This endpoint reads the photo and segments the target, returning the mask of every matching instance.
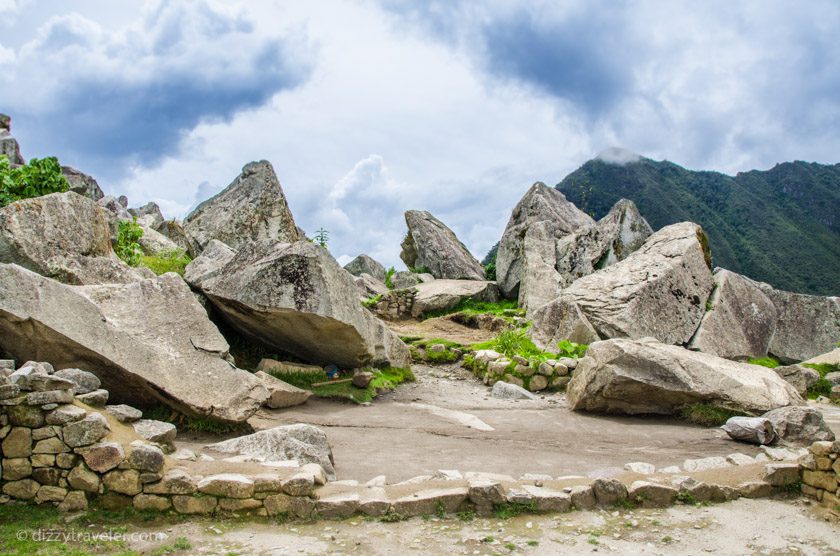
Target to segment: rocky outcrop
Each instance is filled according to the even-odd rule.
[[[710,253],[705,235],[698,224],[680,223],[663,228],[651,236],[640,249],[616,264],[579,279],[563,291],[559,298],[532,313],[533,322],[532,337],[541,348],[562,339],[582,338],[594,331],[600,339],[653,337],[665,343],[686,344],[700,325],[713,284]]]
[[[281,186],[270,163],[265,161],[247,163],[240,175],[222,192],[202,203],[184,220],[184,228],[202,249],[211,239],[217,239],[234,248],[252,240],[272,240],[290,243],[303,239],[295,223]]]
[[[811,407],[791,406],[774,409],[763,415],[771,424],[776,435],[778,443],[787,446],[807,446],[816,441],[831,441],[835,440],[835,435],[827,425],[821,412]]]
[[[147,226],[155,229],[161,225],[165,220],[159,206],[155,202],[150,202],[140,207],[127,209],[129,213]]]
[[[729,359],[744,360],[751,358],[766,356],[770,343],[775,331],[777,316],[775,306],[757,283],[743,276],[724,269],[716,269],[714,276],[714,288],[699,328],[689,344],[690,348]]]
[[[74,168],[67,166],[61,166],[61,172],[70,185],[70,190],[97,202],[105,196],[103,192],[94,178]]]
[[[513,298],[518,296],[520,282],[525,273],[525,237],[530,227],[537,222],[547,222],[546,234],[559,238],[574,232],[582,227],[594,224],[593,220],[567,200],[562,193],[538,181],[529,190],[514,209],[500,242],[496,260],[497,279],[501,293],[506,297]]]
[[[776,290],[764,284],[764,292],[776,308],[777,318],[774,335],[769,347],[769,353],[785,363],[789,363],[803,361],[832,350],[840,337],[840,297],[825,297],[799,294]]]
[[[384,283],[379,281],[369,274],[363,273],[353,279],[359,291],[361,298],[365,300],[378,295],[387,295],[390,290],[386,287]]]
[[[194,258],[201,254],[201,246],[187,234],[183,227],[178,221],[172,220],[166,220],[156,227],[156,231],[170,240],[192,258]]]
[[[11,134],[11,118],[4,114],[0,114],[0,156],[5,156],[11,164],[20,165],[25,164],[25,161],[21,155],[19,145],[17,141]]]
[[[268,392],[252,374],[234,367],[223,358],[228,355],[228,345],[181,278],[173,274],[123,285],[87,286],[67,286],[14,265],[1,264],[0,272],[0,333],[4,349],[20,360],[44,360],[52,362],[57,368],[81,368],[94,373],[111,395],[113,402],[141,406],[164,403],[183,413],[227,421],[242,421],[251,416],[268,396]]]
[[[437,279],[484,280],[483,267],[449,228],[429,212],[412,210],[406,212],[405,216],[408,232],[402,243],[400,257],[409,268],[419,269],[424,268]]]
[[[794,388],[769,369],[759,366],[736,362],[647,339],[643,340],[614,339],[591,344],[585,357],[579,362],[566,393],[571,409],[626,414],[677,414],[682,409],[697,402],[748,414],[759,415],[772,409],[804,403]]]
[[[377,261],[365,254],[361,254],[343,267],[353,275],[359,277],[364,274],[368,274],[380,282],[384,282],[386,274],[386,270],[384,266]]]
[[[214,260],[206,261],[204,254],[190,264],[185,275],[188,282],[205,294],[222,316],[239,332],[264,345],[318,364],[334,363],[344,368],[355,368],[368,365],[406,367],[410,364],[407,347],[379,320],[360,305],[358,291],[351,275],[338,265],[325,248],[304,241],[291,244],[265,240],[247,244],[225,263],[224,256],[214,254]]]
[[[79,285],[113,283],[128,283],[152,275],[142,270],[131,268],[117,258],[112,248],[108,214],[92,200],[72,192],[66,192],[18,201],[0,209],[0,262],[17,264],[40,274],[66,283]]]
[[[416,293],[411,311],[411,316],[418,318],[427,313],[451,309],[463,301],[468,300],[491,302],[498,301],[499,297],[498,289],[495,282],[466,280],[447,280],[441,279],[419,284],[415,287]]]

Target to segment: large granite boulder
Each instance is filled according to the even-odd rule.
[[[70,185],[70,190],[94,201],[98,201],[104,197],[104,194],[97,182],[94,178],[74,168],[67,166],[61,166],[61,172]]]
[[[0,156],[5,156],[11,164],[20,165],[25,164],[25,160],[21,155],[19,145],[17,141],[11,134],[11,118],[4,114],[0,114]]]
[[[165,220],[159,206],[155,202],[150,202],[145,205],[135,208],[129,208],[128,212],[139,221],[143,220],[145,225],[151,228],[156,228],[162,224]]]
[[[288,244],[265,240],[245,244],[232,256],[217,244],[210,262],[203,255],[188,265],[185,277],[190,284],[204,293],[217,310],[238,332],[268,347],[293,354],[312,363],[323,364],[333,363],[345,368],[357,368],[365,365],[407,367],[410,361],[407,347],[379,320],[361,306],[358,291],[351,275],[337,264],[326,249],[306,241]]]
[[[173,273],[124,285],[69,286],[33,273],[16,265],[0,264],[0,335],[4,349],[20,360],[50,361],[56,368],[80,368],[94,373],[109,392],[113,403],[127,403],[133,406],[148,406],[163,403],[186,414],[203,416],[224,421],[238,422],[249,418],[268,397],[268,391],[252,374],[234,367],[224,359],[228,354],[228,345],[183,280]]]
[[[156,230],[151,224],[153,220],[151,216],[145,216],[142,221],[138,220],[138,224],[142,227],[143,233],[138,242],[143,252],[148,255],[157,255],[173,253],[174,252],[185,251],[183,248]]]
[[[593,220],[565,198],[562,193],[538,181],[532,186],[515,207],[499,244],[496,261],[497,280],[501,292],[505,297],[514,298],[518,296],[520,282],[525,272],[525,237],[530,227],[537,222],[547,222],[548,231],[553,237],[557,238],[570,234],[582,227],[594,224]]]
[[[112,250],[110,220],[107,212],[90,199],[73,192],[65,192],[18,201],[0,209],[0,262],[17,264],[38,273],[65,283],[78,285],[132,282],[152,275],[144,270],[131,268],[118,259]]]
[[[376,260],[365,254],[359,255],[344,267],[349,272],[353,275],[359,277],[363,274],[368,274],[380,282],[384,283],[386,275],[386,270],[384,266]]]
[[[484,271],[482,266],[448,227],[427,211],[406,211],[405,216],[408,232],[401,245],[402,249],[400,257],[409,268],[420,269],[424,268],[437,279],[484,280]]]
[[[714,288],[699,328],[689,344],[689,348],[720,356],[728,359],[745,360],[750,358],[766,356],[776,328],[777,316],[775,306],[757,283],[743,276],[724,269],[716,269],[714,276]]]
[[[184,220],[184,229],[203,249],[210,240],[217,239],[234,248],[252,240],[271,240],[289,243],[304,239],[299,232],[287,203],[284,193],[271,164],[265,161],[247,163],[240,175],[223,191],[199,205]]]
[[[557,340],[568,339],[582,330],[593,330],[600,339],[653,337],[665,343],[684,345],[689,341],[700,324],[713,284],[710,253],[705,235],[700,226],[687,222],[665,227],[650,236],[641,248],[622,261],[577,280],[557,299],[533,312],[532,338],[542,348]]]
[[[784,363],[800,362],[833,350],[840,336],[840,298],[808,295],[776,290],[764,284],[764,292],[776,308],[777,319],[774,334],[769,347],[769,352]]]
[[[762,416],[771,423],[776,434],[779,444],[790,446],[806,447],[817,441],[835,441],[835,435],[826,423],[821,412],[815,408],[803,406],[780,407],[766,413]]]
[[[170,240],[192,258],[196,257],[201,253],[202,247],[193,239],[188,235],[183,227],[178,221],[172,220],[167,220],[159,224],[155,229],[156,231]]]
[[[461,280],[451,280],[441,279],[419,284],[413,287],[417,291],[412,308],[412,316],[418,318],[427,313],[451,309],[467,299],[478,301],[494,302],[499,300],[499,293],[495,282],[487,281]]]
[[[209,449],[228,454],[238,454],[267,461],[281,461],[296,460],[301,465],[312,463],[320,464],[330,479],[335,479],[334,458],[326,434],[320,429],[311,425],[301,424],[276,427],[240,437],[209,445]]]
[[[804,403],[796,390],[770,369],[759,366],[736,362],[648,339],[638,340],[614,339],[591,344],[585,357],[581,359],[567,388],[567,398],[571,409],[626,414],[677,414],[684,408],[696,403],[703,403],[752,415],[759,415],[775,408]]]
[[[387,295],[390,291],[383,282],[366,273],[363,273],[353,279],[358,288],[361,299],[365,300],[378,295]]]

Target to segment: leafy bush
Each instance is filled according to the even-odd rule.
[[[485,279],[491,281],[495,281],[497,278],[496,269],[496,265],[495,260],[489,263],[484,266]]]
[[[143,228],[137,223],[136,217],[131,221],[119,221],[118,226],[118,236],[115,251],[118,257],[130,266],[136,266],[140,263],[142,252],[139,241],[143,234]]]
[[[150,269],[157,275],[161,275],[171,271],[183,276],[187,265],[191,262],[191,258],[181,249],[166,252],[162,252],[152,256],[141,256],[139,262],[140,265]]]
[[[385,278],[385,284],[388,289],[391,290],[395,289],[395,286],[392,280],[393,276],[396,272],[393,266],[387,270]]]
[[[755,358],[748,359],[748,363],[763,366],[769,368],[775,368],[780,366],[781,364],[779,361],[772,357]]]
[[[558,342],[558,356],[562,357],[579,358],[583,357],[589,345],[584,344],[580,344],[566,340],[562,340]]]
[[[62,174],[58,161],[54,156],[41,159],[32,158],[28,164],[15,168],[11,168],[8,158],[0,155],[0,208],[18,200],[37,197],[53,193],[69,191],[69,184]]]

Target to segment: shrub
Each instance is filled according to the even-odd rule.
[[[11,168],[8,158],[0,155],[0,208],[18,200],[37,197],[53,193],[69,191],[69,184],[62,174],[57,158],[49,157],[42,159],[32,158],[28,164],[15,168]]]
[[[385,278],[385,284],[388,289],[391,290],[395,289],[395,286],[392,280],[393,276],[396,272],[393,266],[387,270]]]
[[[820,376],[819,380],[818,380],[808,388],[807,396],[812,399],[822,396],[830,397],[833,385],[824,377],[831,372],[836,372],[840,371],[840,365],[836,364],[810,364],[806,363],[802,365],[817,371]]]
[[[496,267],[495,259],[494,261],[484,266],[484,272],[486,280],[493,281],[497,280]]]
[[[383,296],[381,293],[376,295],[372,296],[367,299],[362,301],[362,305],[367,308],[372,309],[376,307],[381,300]]]
[[[118,236],[115,251],[118,257],[130,266],[137,266],[140,262],[142,251],[138,242],[143,234],[142,228],[137,222],[136,216],[132,221],[119,221],[118,226]]]
[[[558,356],[562,357],[579,358],[583,357],[589,345],[584,344],[580,344],[566,340],[562,340],[558,342]]]

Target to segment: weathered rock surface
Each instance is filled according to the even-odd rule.
[[[546,222],[550,224],[548,231],[556,238],[570,234],[582,227],[594,224],[593,220],[567,200],[562,193],[538,181],[532,186],[515,207],[500,242],[496,262],[497,279],[500,290],[504,296],[510,298],[517,297],[521,279],[525,273],[524,242],[528,229],[537,222]]]
[[[18,201],[0,209],[0,263],[12,263],[68,284],[83,284],[126,283],[136,281],[149,276],[143,272],[128,266],[118,259],[112,249],[108,214],[92,200],[71,191]]]
[[[182,280],[173,274],[125,285],[91,286],[68,286],[40,276],[15,265],[0,265],[0,333],[4,348],[21,360],[47,360],[59,367],[80,367],[94,373],[115,400],[143,406],[163,402],[182,412],[227,421],[241,421],[251,416],[268,396],[267,390],[250,373],[235,368],[222,358],[228,354],[228,345]]]
[[[262,371],[258,371],[253,375],[258,378],[268,390],[270,394],[268,399],[264,403],[265,406],[272,409],[291,407],[305,403],[311,395],[310,391],[296,387]]]
[[[806,363],[815,364],[831,364],[840,365],[840,347],[828,352],[818,355],[807,360]]]
[[[708,304],[709,308],[704,315],[699,328],[689,344],[690,348],[720,356],[729,359],[744,360],[755,357],[765,357],[775,331],[777,318],[775,306],[757,283],[741,275],[722,269],[716,269],[714,276],[714,288]]]
[[[432,281],[436,278],[430,274],[422,273],[416,273],[408,271],[397,271],[392,277],[392,284],[396,290],[411,288],[420,284]]]
[[[21,165],[26,163],[20,152],[20,148],[18,142],[11,134],[11,119],[5,115],[1,115],[3,124],[0,128],[0,155],[6,156],[11,164]]]
[[[185,275],[190,284],[202,291],[230,324],[243,334],[267,346],[284,351],[318,364],[333,363],[345,368],[355,368],[368,365],[406,367],[410,364],[408,348],[382,322],[361,306],[357,289],[352,276],[337,264],[326,250],[309,242],[281,243],[265,240],[244,245],[224,266],[209,264],[200,257],[190,264]],[[205,264],[210,273],[203,275],[197,270]]]
[[[360,277],[364,274],[368,274],[380,282],[384,283],[386,272],[385,267],[380,263],[371,257],[365,254],[361,254],[343,267],[349,272],[355,276]]]
[[[799,365],[789,365],[785,366],[780,366],[773,369],[777,374],[789,383],[804,397],[806,396],[808,387],[819,379],[819,375],[815,370]]]
[[[419,284],[415,288],[417,292],[414,298],[414,303],[412,309],[412,315],[416,318],[428,312],[451,309],[463,301],[470,299],[478,301],[496,302],[499,298],[499,293],[495,282],[472,280],[457,280],[441,279]]]
[[[197,257],[201,252],[201,248],[196,241],[189,237],[181,224],[174,220],[167,220],[156,227],[157,232],[166,237],[186,253],[192,258]]]
[[[776,434],[778,443],[782,445],[803,447],[808,446],[817,441],[833,441],[836,437],[825,422],[821,412],[816,409],[802,406],[779,407],[766,413],[762,417],[770,421]]]
[[[162,224],[165,220],[160,208],[155,202],[150,202],[140,207],[132,208],[127,209],[130,214],[146,224],[152,228],[156,228]]]
[[[725,424],[721,427],[729,436],[735,440],[760,445],[766,445],[772,443],[776,437],[772,423],[766,417],[748,417],[736,416],[727,420]]]
[[[706,237],[699,225],[686,222],[665,227],[653,234],[640,249],[624,260],[604,269],[579,279],[566,289],[558,299],[534,311],[532,335],[538,346],[545,346],[562,339],[585,336],[593,329],[600,339],[653,337],[665,343],[683,344],[689,341],[698,327],[705,312],[705,306],[712,289],[711,258]]]
[[[630,414],[675,414],[688,405],[702,403],[754,415],[780,407],[804,403],[796,390],[770,369],[724,359],[647,339],[641,340],[614,339],[593,343],[578,365],[567,389],[567,398],[571,409]]]
[[[400,257],[409,268],[425,268],[437,279],[447,279],[484,280],[484,268],[458,239],[452,230],[428,212],[411,210],[406,212],[405,216],[408,232],[402,243]]]
[[[61,172],[70,185],[70,191],[74,192],[95,201],[102,199],[105,195],[94,178],[74,168],[67,166],[61,166]]]
[[[831,351],[840,337],[840,298],[806,295],[776,290],[765,285],[765,293],[775,306],[777,313],[775,332],[769,347],[769,352],[784,363],[799,362]]]
[[[515,384],[511,384],[503,381],[498,381],[493,385],[492,392],[492,396],[496,398],[505,399],[535,399],[538,397],[524,388]]]
[[[126,207],[121,203],[119,199],[111,195],[106,195],[97,201],[97,205],[108,211],[108,215],[111,220],[122,221],[132,221],[133,219],[132,215],[128,212]]]
[[[283,190],[270,163],[265,161],[247,163],[240,175],[223,191],[199,205],[184,221],[184,229],[203,248],[212,239],[217,239],[234,248],[240,247],[243,243],[253,240],[271,240],[289,243],[304,239],[299,232],[287,203]]]
[[[138,242],[144,253],[148,255],[153,255],[166,254],[179,251],[183,251],[183,248],[178,245],[167,237],[160,233],[148,224],[150,217],[146,217],[143,221],[138,223],[143,230],[143,234]]]
[[[334,461],[331,449],[326,436],[322,430],[310,425],[299,424],[276,427],[207,446],[213,450],[224,453],[236,453],[246,456],[258,458],[263,458],[267,461],[297,460],[299,464],[314,463],[320,464],[327,473],[331,480],[335,479]]]
[[[359,291],[360,296],[365,299],[379,295],[386,295],[390,290],[386,287],[384,283],[379,281],[368,273],[363,273],[353,279]]]

